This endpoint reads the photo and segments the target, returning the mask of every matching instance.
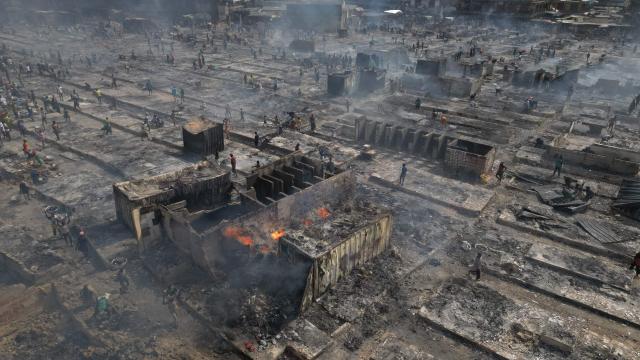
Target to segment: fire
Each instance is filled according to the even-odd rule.
[[[239,236],[237,239],[240,243],[246,246],[251,246],[253,243],[253,241],[251,237],[249,236]]]
[[[271,237],[274,241],[278,241],[279,239],[285,235],[285,231],[284,229],[280,229],[271,233]]]
[[[324,207],[322,207],[317,209],[317,214],[320,218],[325,219],[329,217],[330,215],[330,213],[328,209]]]
[[[253,245],[253,241],[251,237],[243,234],[244,231],[240,228],[232,226],[230,226],[226,228],[225,227],[224,234],[226,237],[234,238],[235,239],[245,246],[249,246]]]

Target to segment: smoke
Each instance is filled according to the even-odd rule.
[[[204,0],[187,0],[183,1],[163,0],[117,0],[105,1],[95,0],[73,1],[69,0],[53,1],[32,0],[28,1],[4,0],[0,6],[0,16],[4,16],[4,20],[12,23],[29,22],[31,14],[35,11],[46,11],[65,12],[75,15],[77,20],[83,17],[94,17],[104,20],[113,16],[112,9],[123,13],[125,17],[145,17],[163,23],[172,23],[183,15],[188,14],[202,13],[213,14],[216,10],[214,6],[215,2]]]
[[[640,84],[636,75],[640,72],[640,61],[635,58],[628,58],[624,57],[622,58],[607,59],[604,63],[582,70],[578,82],[580,85],[589,87],[594,85],[601,79],[618,80],[621,86],[628,84],[636,86]]]

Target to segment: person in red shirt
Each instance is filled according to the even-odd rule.
[[[26,139],[23,139],[22,151],[28,156],[29,154],[29,146]]]
[[[640,252],[638,252],[635,256],[633,261],[629,269],[632,270],[636,269],[635,270],[636,274],[634,278],[640,276]]]

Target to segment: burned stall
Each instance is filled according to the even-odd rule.
[[[327,75],[327,93],[332,96],[342,96],[346,95],[350,93],[353,85],[353,77],[351,71],[346,71],[339,73],[332,73]]]
[[[252,174],[247,177],[247,190],[251,190],[255,191],[256,200],[266,205],[300,191],[336,174],[342,172],[331,161],[327,162],[312,158],[296,153],[294,153],[255,170]]]
[[[190,256],[194,262],[211,275],[212,280],[223,279],[227,288],[259,294],[273,304],[289,309],[286,318],[291,319],[353,269],[376,257],[388,247],[393,220],[390,213],[371,204],[358,201],[354,198],[355,188],[355,175],[350,171],[343,171],[271,203],[266,206],[256,206],[242,215],[205,225],[194,222],[177,220],[169,216],[163,216],[167,238]],[[249,194],[245,201],[252,202]]]
[[[196,118],[185,124],[182,129],[183,145],[186,150],[205,156],[214,154],[224,150],[224,140],[223,125],[203,118]]]
[[[429,131],[425,129],[419,129],[371,120],[364,117],[356,119],[355,134],[356,141],[373,145],[377,147],[407,152],[426,159],[443,160],[448,144],[455,140],[454,137],[434,131]]]
[[[493,165],[495,154],[495,149],[491,144],[478,142],[478,140],[472,140],[456,139],[448,144],[445,154],[445,166],[448,170],[452,171],[457,175],[467,175],[477,177],[490,171]]]
[[[147,178],[122,182],[113,185],[114,197],[117,218],[133,231],[142,248],[144,248],[143,237],[155,238],[159,237],[159,226],[161,215],[160,206],[182,202],[183,206],[190,209],[207,208],[213,208],[227,201],[232,187],[230,173],[208,162],[203,162],[196,165],[174,172]]]

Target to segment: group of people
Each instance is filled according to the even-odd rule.
[[[71,234],[71,213],[63,211],[54,206],[48,206],[43,209],[43,213],[50,222],[52,229],[53,238],[61,237],[68,246],[72,247],[77,251],[81,252],[84,256],[89,257],[89,245],[84,228],[80,227],[77,235],[74,239]],[[21,191],[28,192],[28,186],[23,181],[20,185]],[[26,187],[26,191],[22,189]]]

